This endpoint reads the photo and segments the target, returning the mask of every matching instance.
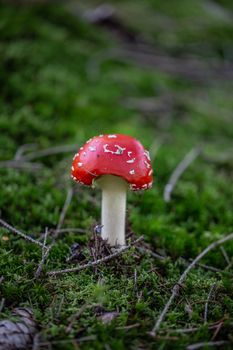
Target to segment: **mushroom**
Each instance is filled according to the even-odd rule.
[[[149,152],[145,150],[141,143],[132,137],[120,134],[110,134],[106,135],[100,135],[92,138],[85,143],[74,157],[71,169],[71,176],[75,181],[88,186],[94,186],[96,183],[102,190],[102,211],[101,224],[103,225],[100,236],[112,246],[121,246],[125,245],[125,229],[126,199],[127,189],[129,188],[133,191],[145,190],[152,187],[153,180]]]

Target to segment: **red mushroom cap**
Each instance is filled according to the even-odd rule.
[[[71,171],[71,177],[76,181],[89,186],[93,184],[94,180],[103,175],[113,175],[123,177],[130,185],[130,189],[134,191],[139,190],[145,190],[152,187],[153,179],[152,173],[153,172],[148,151],[144,149],[141,143],[132,137],[120,134],[116,134],[112,135],[100,135],[92,138],[85,143],[80,149],[78,153],[74,155]]]

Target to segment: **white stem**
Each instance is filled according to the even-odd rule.
[[[125,222],[126,206],[127,182],[120,177],[111,175],[104,175],[97,181],[102,190],[102,216],[101,220],[103,226],[101,234],[102,238],[108,241],[111,246],[121,246],[125,245]]]

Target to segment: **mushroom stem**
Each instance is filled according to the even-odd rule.
[[[97,181],[102,190],[102,212],[101,219],[103,227],[102,229],[101,236],[103,239],[108,241],[111,246],[121,246],[125,245],[125,222],[126,206],[127,182],[120,177],[111,175],[104,175]]]

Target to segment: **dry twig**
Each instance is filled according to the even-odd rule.
[[[54,276],[62,274],[74,272],[78,272],[84,269],[95,266],[108,261],[117,257],[124,253],[128,250],[133,246],[142,240],[143,240],[143,235],[136,240],[128,245],[121,248],[114,253],[105,257],[104,258],[89,262],[89,263],[76,267],[62,270],[52,271],[48,272],[47,275],[52,276]]]
[[[47,149],[35,151],[28,154],[23,157],[25,161],[26,160],[30,160],[30,161],[34,159],[58,154],[63,153],[67,153],[75,151],[78,149],[78,145],[62,145],[60,146],[52,147]]]
[[[208,307],[209,302],[212,295],[216,287],[216,283],[215,283],[213,284],[212,284],[208,295],[207,300],[205,304],[204,317],[204,323],[207,323]]]
[[[186,328],[172,329],[168,329],[166,330],[165,328],[164,332],[169,333],[175,333],[182,334],[193,333],[197,332],[201,330],[203,326],[201,327]],[[214,324],[208,327],[209,330],[215,329],[219,326],[218,325]]]
[[[233,276],[233,274],[231,272],[224,270],[222,270],[218,268],[204,264],[200,263],[195,264],[199,267],[204,268],[202,269],[208,270],[214,272],[218,272],[226,275]],[[194,259],[189,259],[190,262],[194,261],[192,260]],[[186,265],[188,265],[188,262],[186,262]]]
[[[222,327],[224,324],[224,322],[222,321],[220,322],[218,322],[216,326],[217,326],[213,335],[211,339],[211,341],[215,341],[214,340],[220,331]]]
[[[2,219],[0,217],[0,225],[7,229],[7,230],[16,234],[28,241],[37,245],[38,245],[43,248],[43,244],[40,242],[25,234],[12,226]]]
[[[201,148],[199,147],[195,147],[188,153],[178,165],[175,169],[170,177],[168,182],[165,187],[163,197],[165,201],[165,202],[169,202],[171,199],[171,195],[173,191],[176,184],[180,177],[184,172],[191,164],[200,154],[201,152]]]
[[[22,169],[35,171],[40,169],[44,166],[42,164],[38,163],[34,163],[22,160],[8,160],[4,161],[0,161],[0,168],[9,168]]]
[[[99,306],[101,305],[97,304],[92,304],[90,305],[86,303],[84,304],[83,304],[77,312],[68,319],[69,323],[66,328],[66,333],[70,333],[72,330],[74,324],[86,310],[92,308]]]
[[[159,150],[163,143],[163,141],[161,140],[159,141],[155,140],[150,147],[149,151],[151,160],[152,165],[153,164],[156,156]]]
[[[92,341],[96,340],[96,335],[89,335],[91,336],[87,336],[78,338],[67,339],[61,340],[48,341],[40,342],[39,345],[40,347],[44,347],[46,346],[47,348],[52,345],[72,343],[78,346],[78,342],[79,343],[87,341]]]
[[[0,313],[1,313],[4,307],[5,302],[5,298],[2,298],[0,304]]]
[[[208,347],[216,347],[224,345],[229,343],[229,341],[223,340],[221,341],[217,341],[203,342],[192,344],[186,347],[187,350],[195,350]]]
[[[84,229],[78,228],[65,228],[63,229],[56,229],[57,234],[71,232],[71,231],[73,232],[86,233],[89,231]]]
[[[161,313],[158,318],[151,332],[150,333],[151,336],[155,337],[172,303],[179,293],[182,284],[185,280],[188,274],[205,255],[218,246],[219,246],[228,241],[233,239],[233,233],[232,233],[227,236],[224,237],[219,240],[212,243],[199,254],[185,270],[178,281],[174,286],[172,290],[172,293],[169,299]]]
[[[51,246],[48,247],[48,249],[46,249],[47,238],[48,234],[48,228],[46,228],[44,238],[42,250],[42,258],[41,262],[38,267],[35,274],[35,278],[38,278],[42,270],[42,267],[45,260],[51,249]]]
[[[39,277],[41,273],[45,262],[49,254],[55,243],[55,239],[56,239],[58,235],[65,218],[67,211],[72,199],[73,195],[73,189],[71,188],[69,188],[67,192],[67,194],[65,202],[61,212],[57,226],[55,232],[53,239],[53,241],[47,249],[47,250],[42,253],[42,258],[37,269],[35,273],[35,277],[37,278]],[[45,239],[47,239],[47,234],[45,234]],[[42,246],[43,248],[44,246],[44,242]]]
[[[58,223],[54,234],[54,238],[57,238],[58,235],[64,222],[65,217],[68,209],[73,197],[74,191],[72,187],[68,189],[66,199],[60,215]]]
[[[166,257],[154,252],[151,250],[147,248],[141,247],[136,247],[136,248],[140,253],[144,254],[148,254],[157,259],[161,260],[165,260],[168,258]]]
[[[166,56],[156,50],[144,50],[142,49],[136,50],[129,46],[125,48],[105,50],[101,51],[91,57],[91,58],[87,63],[86,70],[88,74],[93,80],[97,80],[101,72],[101,65],[108,60],[116,60],[139,66],[145,68],[158,70],[172,75],[179,76],[195,81],[204,82],[210,81],[213,79],[232,79],[232,66],[230,63],[222,65],[217,63],[215,60],[209,60],[208,65],[195,57],[182,57],[178,58],[174,57]]]
[[[228,267],[231,263],[230,259],[224,247],[221,246],[220,249],[224,258],[228,265]]]
[[[139,327],[142,325],[139,323],[134,323],[136,324],[132,324],[127,326],[119,326],[115,328],[118,330],[128,330]]]
[[[15,154],[14,160],[18,160],[17,161],[25,157],[23,156],[25,152],[25,151],[32,150],[36,149],[37,145],[32,143],[30,144],[25,144],[19,147],[17,150]]]

